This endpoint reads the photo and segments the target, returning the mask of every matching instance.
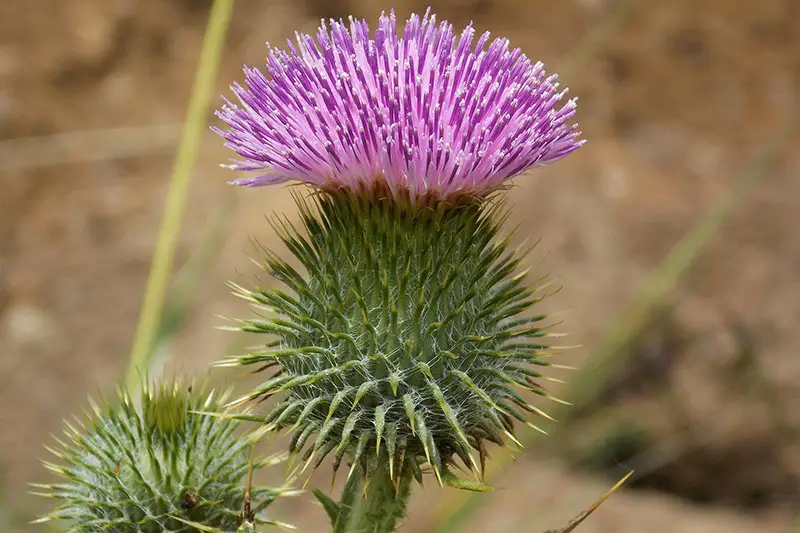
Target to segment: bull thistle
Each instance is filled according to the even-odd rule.
[[[259,317],[241,320],[237,328],[271,336],[262,349],[223,360],[224,365],[250,365],[275,372],[239,401],[246,405],[285,392],[266,414],[256,416],[267,430],[290,428],[290,452],[315,468],[331,456],[335,472],[346,461],[349,478],[339,503],[317,492],[338,533],[384,533],[394,531],[404,512],[413,479],[421,482],[426,469],[441,483],[479,490],[488,444],[514,441],[514,421],[536,427],[529,415],[548,416],[526,398],[527,392],[546,397],[541,370],[548,366],[550,325],[545,315],[527,313],[548,293],[542,277],[528,286],[526,274],[516,271],[525,254],[512,249],[500,230],[506,214],[499,194],[510,178],[571,153],[584,143],[570,121],[577,105],[542,68],[504,40],[482,35],[473,47],[474,31],[470,24],[458,38],[449,22],[437,23],[434,14],[412,15],[399,36],[393,13],[381,16],[374,37],[364,20],[323,22],[315,38],[299,33],[287,52],[271,48],[264,72],[245,67],[245,85],[231,86],[239,102],[227,101],[217,114],[227,128],[213,128],[240,157],[229,167],[258,174],[233,182],[250,187],[294,181],[311,185],[310,197],[295,196],[302,216],[299,228],[284,220],[274,224],[287,247],[303,267],[304,274],[265,249],[264,268],[289,290],[234,286],[236,293],[253,304]],[[458,460],[475,473],[476,481],[457,478],[452,470]]]
[[[234,433],[237,423],[234,419],[208,415],[221,412],[226,397],[202,388],[191,391],[187,385],[174,380],[156,385],[143,384],[140,406],[121,388],[115,402],[91,403],[92,411],[86,421],[78,420],[66,425],[66,441],[57,438],[58,448],[52,450],[61,464],[46,462],[45,466],[64,480],[56,484],[35,484],[40,495],[62,501],[61,505],[37,522],[66,521],[68,533],[98,532],[121,533],[195,532],[198,526],[234,532],[241,521],[241,509],[253,499],[251,522],[255,512],[264,510],[278,495],[292,491],[262,487],[251,488],[241,483],[251,465],[249,459],[252,443]],[[279,462],[280,456],[257,460],[251,467],[258,468]]]

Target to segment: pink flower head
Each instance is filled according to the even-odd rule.
[[[298,33],[296,45],[289,41],[289,52],[271,49],[266,64],[266,75],[256,68],[245,67],[245,86],[231,86],[240,104],[228,101],[216,114],[229,128],[214,130],[226,140],[226,146],[242,157],[228,167],[260,174],[232,182],[239,185],[260,186],[295,180],[326,189],[385,189],[395,197],[447,199],[459,195],[485,195],[527,169],[557,160],[582,146],[576,126],[568,123],[575,112],[575,99],[562,102],[567,90],[559,90],[555,75],[547,76],[541,63],[532,63],[518,48],[510,49],[508,39],[493,39],[485,32],[473,47],[474,29],[469,24],[458,38],[447,21],[438,24],[429,10],[422,18],[414,14],[407,20],[402,37],[397,34],[395,14],[381,15],[375,35],[371,38],[366,21],[350,18],[349,27],[342,20],[320,25],[316,38]]]

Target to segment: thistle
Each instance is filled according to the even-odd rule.
[[[66,424],[66,440],[56,439],[58,447],[50,450],[60,460],[60,464],[45,462],[46,467],[64,480],[59,484],[35,484],[41,491],[39,495],[62,501],[61,505],[37,522],[64,520],[70,533],[104,531],[115,533],[144,533],[194,531],[188,521],[208,527],[235,530],[239,521],[240,511],[251,490],[240,482],[248,472],[251,444],[234,433],[237,422],[200,413],[219,413],[226,397],[202,390],[193,391],[177,382],[142,387],[141,405],[136,405],[128,393],[120,390],[115,403],[91,404],[92,413],[87,420]],[[263,510],[284,490],[265,487],[252,488],[254,511]],[[259,468],[277,462],[277,457],[257,461],[253,466]]]
[[[502,444],[505,437],[513,439],[512,419],[531,424],[519,409],[544,414],[515,391],[515,386],[545,396],[538,368],[546,366],[547,328],[540,325],[546,316],[518,316],[546,295],[542,287],[530,290],[523,285],[524,274],[513,275],[523,256],[507,250],[507,240],[496,241],[499,223],[494,209],[473,201],[437,209],[409,210],[391,200],[367,201],[344,192],[315,197],[313,205],[301,201],[305,236],[284,225],[281,234],[285,243],[309,274],[307,278],[267,250],[265,267],[291,290],[291,294],[262,288],[251,290],[236,286],[236,291],[268,317],[242,321],[242,329],[276,336],[264,349],[230,359],[227,364],[277,367],[277,374],[253,390],[247,398],[254,400],[284,391],[290,392],[263,421],[278,428],[292,426],[294,435],[290,451],[320,460],[333,453],[335,470],[345,455],[355,462],[364,459],[368,474],[377,469],[383,448],[390,476],[407,468],[419,478],[417,459],[424,457],[437,477],[456,457],[478,471],[478,462],[470,458],[470,450],[477,450],[483,462],[486,441]],[[307,446],[312,435],[316,435],[315,444]]]
[[[515,273],[525,254],[509,248],[509,238],[499,232],[506,215],[497,193],[510,178],[530,168],[559,159],[582,145],[575,126],[568,123],[576,108],[574,99],[560,105],[566,91],[506,40],[481,36],[474,47],[471,25],[457,39],[448,23],[436,24],[435,15],[411,16],[399,37],[394,14],[381,16],[374,38],[364,21],[322,23],[316,39],[300,34],[288,53],[271,49],[265,73],[246,67],[246,86],[233,85],[239,104],[228,102],[217,114],[229,128],[216,130],[242,158],[229,166],[261,174],[233,182],[247,187],[295,180],[309,184],[316,190],[308,200],[296,195],[301,212],[301,228],[280,220],[274,226],[305,273],[265,249],[264,268],[289,290],[234,286],[236,293],[256,306],[259,317],[240,321],[239,329],[271,335],[263,348],[223,361],[228,365],[254,365],[274,373],[239,402],[254,403],[281,392],[279,401],[260,419],[267,429],[290,428],[290,452],[315,468],[331,456],[335,472],[347,460],[348,480],[340,504],[318,493],[338,532],[392,532],[402,515],[412,479],[420,481],[427,466],[439,482],[480,490],[483,485],[456,477],[451,469],[459,460],[481,478],[489,443],[515,442],[514,421],[537,427],[528,416],[548,416],[529,402],[527,393],[550,397],[542,386],[551,336],[546,316],[526,313],[548,293],[543,277],[528,286],[525,273]]]

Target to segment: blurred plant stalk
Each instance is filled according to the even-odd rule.
[[[134,386],[151,364],[155,348],[154,344],[160,329],[166,291],[172,267],[191,180],[203,135],[206,129],[206,123],[229,23],[235,0],[214,0],[211,8],[182,135],[176,156],[163,217],[154,254],[125,378],[126,385],[129,390],[135,390]]]

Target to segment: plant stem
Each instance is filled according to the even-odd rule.
[[[361,467],[354,471],[344,488],[341,503],[342,511],[334,527],[334,533],[395,533],[398,523],[404,516],[413,477],[409,468],[405,468],[396,480],[390,479],[388,465],[382,460],[377,470],[364,486]]]

